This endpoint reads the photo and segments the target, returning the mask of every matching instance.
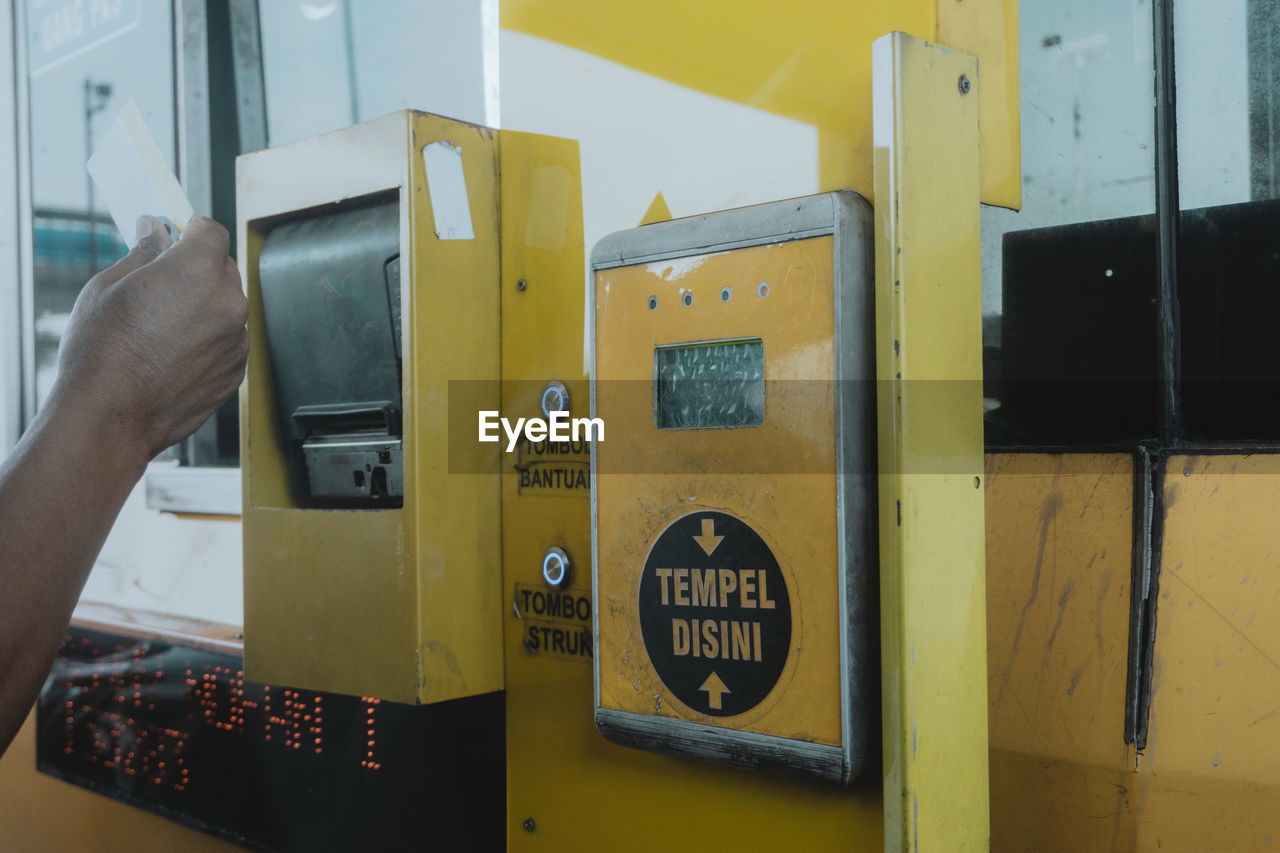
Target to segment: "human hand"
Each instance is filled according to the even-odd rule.
[[[137,223],[138,243],[126,257],[92,278],[81,291],[62,342],[54,395],[73,395],[89,402],[105,424],[123,428],[118,434],[137,443],[146,460],[191,434],[237,389],[243,377],[248,353],[247,306],[236,264],[228,255],[229,237],[223,226],[201,215],[191,219],[181,241],[174,244],[161,221],[144,215]]]

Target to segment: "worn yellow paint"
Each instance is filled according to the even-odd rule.
[[[611,393],[597,395],[597,411],[610,430],[608,440],[596,448],[599,560],[611,569],[598,575],[601,707],[827,744],[841,743],[837,520],[833,237],[821,237],[699,256],[675,263],[662,261],[598,271],[595,282],[597,383],[607,385]],[[735,717],[711,717],[688,707],[666,688],[649,663],[635,606],[643,564],[657,537],[676,519],[699,509],[722,509],[742,519],[765,539],[786,576],[792,613],[793,651],[772,693],[753,709]],[[655,346],[745,337],[761,338],[771,401],[760,427],[731,430],[659,430],[654,423],[652,392]],[[718,295],[726,282],[774,282],[766,300],[747,288],[725,309]],[[735,474],[735,460],[754,460],[766,474]],[[658,309],[648,309],[649,296],[657,295]],[[685,292],[693,294],[690,307],[680,303]]]
[[[984,850],[988,844],[986,642],[981,474],[983,453],[977,90],[962,95],[955,83],[963,74],[976,81],[976,60],[897,32],[875,42],[875,168],[878,203],[875,208],[877,364],[880,489],[881,618],[886,849]]]
[[[25,853],[63,853],[67,851],[94,851],[98,853],[137,853],[141,851],[189,851],[193,853],[232,853],[243,849],[238,845],[200,832],[158,815],[37,772],[35,749],[35,715],[33,711],[8,749],[0,759],[0,849]]]
[[[299,509],[291,496],[275,416],[265,338],[252,332],[248,382],[242,394],[242,457],[246,481],[244,499],[246,672],[255,680],[411,702],[432,702],[501,689],[503,679],[499,550],[499,484],[496,467],[486,474],[483,458],[467,461],[466,475],[451,475],[449,424],[450,381],[464,386],[466,399],[496,409],[498,358],[498,166],[496,142],[491,130],[421,113],[403,112],[321,136],[239,158],[237,178],[239,242],[251,311],[250,330],[263,329],[257,263],[266,229],[278,218],[343,199],[391,190],[399,192],[405,289],[403,367],[405,496],[402,510],[352,511]],[[443,241],[435,239],[421,149],[437,139],[460,145],[476,239]]]
[[[1017,46],[1017,0],[902,0],[898,2],[852,3],[841,0],[805,0],[785,5],[767,0],[628,0],[603,4],[589,0],[503,0],[501,26],[579,49],[699,91],[811,124],[818,129],[820,191],[852,189],[870,198],[874,184],[871,165],[871,43],[886,32],[901,30],[979,55],[985,76],[996,78],[982,112],[982,201],[1016,209],[1020,204],[1020,148]]]
[[[1122,806],[1133,783],[1132,750],[1123,742],[1130,599],[1133,508],[1133,457],[1128,454],[1013,454],[987,456],[985,489],[991,816],[992,850],[1088,850],[1132,848],[1132,823]]]
[[[1185,850],[1257,850],[1280,842],[1280,818],[1274,806],[1280,791],[1280,597],[1280,527],[1275,520],[1280,501],[1280,454],[1243,456],[1173,456],[1167,462],[1164,489],[1166,512],[1159,586],[1149,739],[1140,759],[1134,802],[1137,848]]]
[[[1129,594],[1115,583],[1128,577],[1132,514],[1131,462],[1126,456],[998,457],[988,461],[989,548],[992,841],[995,849],[1200,851],[1265,849],[1280,837],[1274,803],[1280,792],[1280,762],[1275,744],[1280,737],[1280,629],[1274,615],[1280,608],[1280,531],[1273,519],[1280,501],[1280,454],[1170,456],[1163,485],[1165,506],[1148,741],[1141,755],[1123,742]]]

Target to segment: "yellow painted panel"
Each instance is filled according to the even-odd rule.
[[[1280,670],[1280,628],[1273,614],[1280,609],[1280,534],[1274,522],[1274,508],[1280,504],[1280,454],[1175,456],[1168,460],[1164,484],[1165,509],[1148,742],[1141,756],[1122,744],[1126,600],[1105,577],[1125,569],[1114,553],[1123,549],[1132,511],[1125,494],[1129,468],[1119,457],[994,457],[988,483],[992,671],[991,784],[993,849],[1071,851],[1086,849],[1186,851],[1265,849],[1280,837],[1275,805],[1280,786]],[[1041,561],[1039,595],[1027,600],[1028,566]],[[1023,652],[1005,659],[1021,623]],[[1052,606],[1064,601],[1060,625]],[[997,666],[1010,663],[1008,684]],[[1019,623],[1022,600],[1028,619]]]
[[[359,511],[269,508],[254,508],[244,516],[244,542],[252,551],[252,569],[245,575],[245,669],[249,679],[262,682],[412,702],[417,694],[417,615],[413,606],[417,579],[403,570],[405,546],[403,510]]]
[[[852,791],[832,785],[773,777],[625,748],[605,741],[592,724],[592,658],[548,653],[546,647],[531,649],[530,630],[572,628],[570,619],[537,619],[528,606],[517,616],[516,585],[533,592],[547,589],[540,576],[540,558],[549,544],[562,546],[576,562],[570,593],[590,598],[589,504],[584,498],[519,492],[514,459],[506,456],[503,480],[503,560],[506,603],[508,844],[510,849],[649,851],[655,849],[833,849],[873,851],[883,848],[879,786]],[[564,246],[558,251],[536,249],[520,238],[527,218],[547,213],[532,192],[534,170],[550,166],[566,168],[576,189],[578,178],[576,145],[504,132],[501,141],[503,184],[503,410],[519,417],[536,410],[538,393],[549,378],[569,386],[575,416],[586,411],[587,396],[581,356],[581,330],[584,314],[581,212],[576,192],[571,193]],[[526,279],[526,290],[515,291],[515,281]]]
[[[987,456],[985,483],[991,820],[993,850],[1085,850],[1131,848],[1134,825],[1132,810],[1125,806],[1126,791],[1135,783],[1131,750],[1123,740],[1126,689],[1133,508],[1133,457],[1129,454],[1012,454]]]
[[[1280,527],[1275,520],[1280,500],[1280,454],[1244,456],[1189,456],[1169,458],[1165,479],[1166,515],[1154,654],[1150,735],[1141,763],[1139,847],[1168,850],[1259,849],[1280,840],[1280,816],[1274,806],[1280,794],[1280,590]]]
[[[1143,796],[1142,783],[1131,767],[1113,769],[1074,761],[1055,760],[1029,753],[993,749],[990,756],[992,824],[991,850],[1012,853],[1080,853],[1084,851],[1131,851],[1150,848],[1137,846],[1136,805]],[[1224,849],[1210,845],[1190,848],[1199,851]],[[1112,733],[1122,743],[1122,729]],[[1163,850],[1171,849],[1167,839]]]
[[[1021,752],[1048,759],[1117,768],[1124,767],[1127,751],[1123,740],[1131,579],[1133,459],[1129,454],[1013,454],[988,457],[986,487],[990,750]]]
[[[598,271],[595,282],[597,383],[608,383],[610,394],[597,394],[597,414],[609,426],[608,440],[596,447],[599,559],[609,570],[598,573],[600,649],[600,704],[603,708],[834,745],[841,744],[837,521],[835,407],[834,238],[820,237]],[[680,701],[655,672],[645,648],[636,601],[645,560],[658,536],[678,517],[713,508],[741,519],[762,536],[787,578],[792,628],[791,652],[772,692],[752,709],[729,718],[704,714]],[[770,401],[762,425],[747,429],[661,430],[655,425],[651,392],[656,346],[751,337],[761,338]],[[732,474],[735,460],[774,459],[781,446],[809,473]],[[767,299],[740,285],[731,311],[723,310],[719,294],[726,282],[773,282]],[[695,460],[696,470],[674,472],[671,460]],[[657,310],[647,307],[651,295],[658,297]],[[680,304],[685,293],[692,294],[691,306]]]
[[[985,582],[983,549],[981,337],[977,83],[967,95],[955,84],[962,75],[976,80],[975,59],[897,32],[875,44],[875,173],[879,203],[875,208],[878,427],[880,478],[881,634],[886,849],[985,850],[989,840]]]
[[[194,830],[157,815],[40,773],[36,771],[34,713],[29,716],[10,747],[0,759],[0,850],[28,853],[62,853],[66,851],[92,851],[96,853],[166,853],[179,850],[191,853],[230,853],[241,850],[240,846]]]
[[[498,690],[503,687],[500,515],[500,482],[495,458],[491,469],[476,467],[469,474],[450,470],[462,454],[449,443],[450,383],[482,381],[467,394],[473,410],[497,408],[500,362],[498,149],[493,130],[425,113],[412,112],[406,148],[408,179],[405,189],[411,231],[408,300],[403,309],[406,326],[404,370],[406,454],[405,517],[413,522],[405,538],[406,551],[418,576],[419,663],[418,701],[432,702]],[[429,199],[423,147],[441,140],[460,147],[474,236],[474,240],[438,240]]]
[[[982,88],[979,99],[981,160],[981,194],[983,202],[1008,208],[1021,209],[1021,157],[1018,0],[937,0],[938,20],[937,40],[941,44],[977,57]]]
[[[767,0],[633,0],[603,4],[589,0],[503,0],[501,26],[573,47],[698,91],[814,125],[819,131],[819,191],[852,189],[870,198],[874,188],[871,161],[871,44],[877,38],[895,29],[931,39],[955,36],[958,49],[980,51],[984,70],[1004,78],[984,115],[982,200],[1005,206],[1018,206],[1018,84],[1016,0],[900,0],[896,2],[852,3],[841,0],[805,0],[785,5]]]

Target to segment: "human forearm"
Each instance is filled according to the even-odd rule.
[[[120,509],[144,469],[149,454],[126,417],[72,387],[57,386],[12,455],[0,467],[0,529],[6,540],[0,558],[0,709],[0,753],[6,747],[21,724],[44,679],[91,566]]]
[[[246,304],[234,263],[227,254],[228,234],[218,224],[199,216],[190,222],[182,242],[173,246],[159,221],[146,216],[139,223],[138,244],[130,254],[89,281],[79,295],[59,353],[59,373],[54,389],[14,453],[0,467],[0,753],[7,746],[39,689],[90,568],[116,516],[150,458],[194,431],[240,384],[247,355]]]

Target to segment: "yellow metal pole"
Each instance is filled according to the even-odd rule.
[[[978,96],[977,59],[895,32],[876,41],[873,50],[873,111],[880,514],[885,850],[983,850],[989,846],[981,351]]]

